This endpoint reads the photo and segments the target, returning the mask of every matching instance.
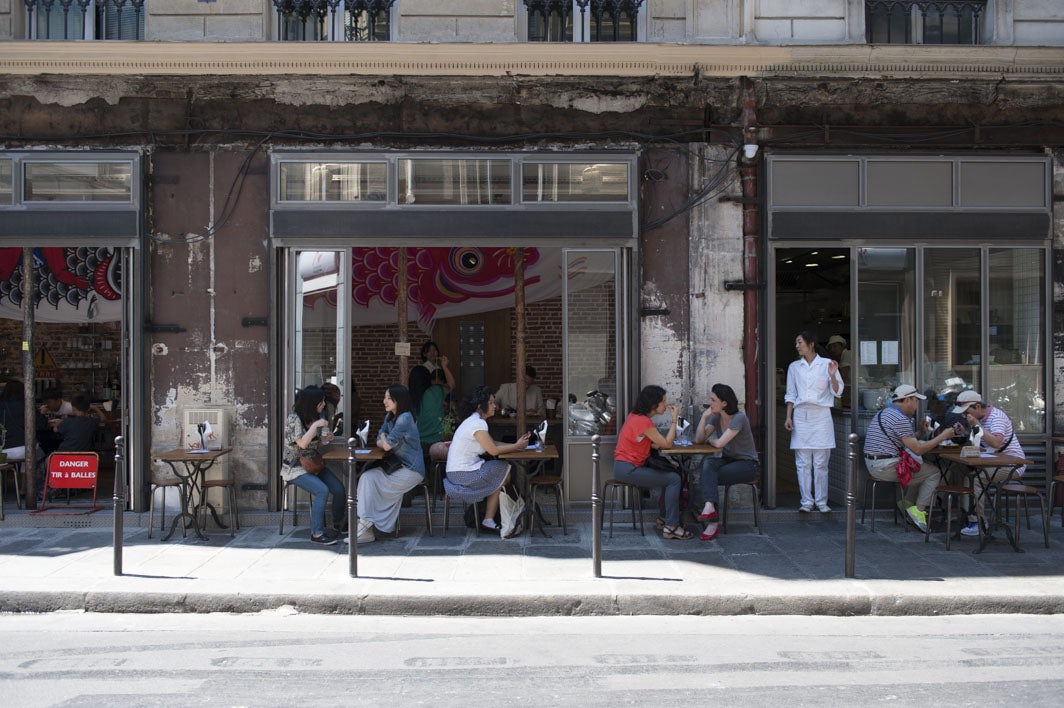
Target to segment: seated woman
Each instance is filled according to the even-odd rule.
[[[372,468],[364,472],[359,479],[357,489],[358,529],[357,543],[368,543],[375,540],[374,528],[386,533],[392,532],[395,528],[404,494],[422,482],[425,475],[425,469],[417,426],[412,413],[412,402],[410,393],[405,386],[393,384],[384,393],[383,404],[386,414],[376,442],[378,447],[393,454],[401,466],[388,473],[383,467]]]
[[[620,431],[615,449],[614,476],[617,480],[642,487],[664,488],[664,514],[662,532],[665,539],[689,540],[694,536],[680,524],[680,509],[681,479],[679,473],[658,470],[645,466],[652,448],[663,449],[671,447],[676,437],[678,410],[676,406],[667,404],[665,389],[655,385],[643,387]],[[667,436],[662,436],[649,416],[660,415],[667,411],[671,416],[671,424]]]
[[[722,449],[721,456],[706,456],[702,463],[700,481],[702,492],[706,501],[699,519],[709,522],[700,538],[707,541],[715,538],[719,533],[717,506],[719,502],[718,486],[724,484],[754,482],[758,473],[758,456],[750,424],[746,415],[739,410],[736,394],[730,386],[719,383],[712,387],[708,407],[699,420],[694,442],[698,444],[706,443]]]
[[[471,395],[464,400],[461,413],[468,415],[454,432],[447,459],[444,486],[446,493],[470,504],[485,499],[483,519],[480,523],[480,529],[488,533],[499,534],[500,530],[494,520],[499,504],[499,490],[510,478],[510,464],[500,460],[485,460],[480,456],[486,453],[493,456],[527,448],[529,436],[526,432],[516,443],[506,444],[494,440],[489,434],[487,420],[495,414],[496,406],[494,395],[488,386],[478,386]]]
[[[344,524],[346,512],[346,493],[344,485],[328,466],[317,474],[307,473],[298,458],[316,450],[322,442],[327,444],[333,437],[329,428],[330,422],[321,417],[326,405],[323,388],[309,385],[297,393],[292,413],[285,420],[285,444],[280,474],[283,479],[307,491],[312,495],[311,516],[311,542],[326,545],[337,544],[336,536],[325,534],[324,521],[327,496],[332,493],[332,518],[334,527],[339,530]]]

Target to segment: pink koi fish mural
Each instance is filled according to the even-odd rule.
[[[47,247],[33,249],[36,288],[34,300],[36,306],[35,319],[44,322],[70,322],[113,321],[121,318],[121,270],[117,250],[112,248],[78,247]],[[21,247],[0,248],[0,318],[21,319],[22,288]]]

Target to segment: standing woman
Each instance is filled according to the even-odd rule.
[[[495,441],[489,434],[487,420],[496,413],[495,397],[489,387],[481,385],[477,387],[471,395],[464,400],[462,413],[469,413],[455,431],[448,453],[444,486],[446,493],[470,504],[485,499],[484,516],[479,530],[499,535],[500,530],[494,520],[499,504],[499,490],[509,480],[510,465],[502,460],[485,460],[480,456],[486,453],[493,456],[527,448],[529,435],[525,434],[515,443],[508,444]]]
[[[327,496],[331,493],[333,497],[332,508],[333,527],[339,529],[344,525],[346,497],[344,485],[327,465],[319,474],[307,473],[298,459],[312,453],[323,443],[333,440],[329,422],[322,417],[326,404],[324,391],[321,387],[310,385],[297,393],[292,413],[285,419],[285,444],[280,474],[285,481],[307,491],[312,495],[311,515],[311,542],[326,545],[337,544],[336,538],[325,533],[324,524]]]
[[[787,375],[785,400],[787,405],[785,428],[792,432],[791,447],[795,452],[797,473],[801,496],[800,512],[812,512],[814,501],[819,512],[831,512],[827,502],[828,484],[828,464],[831,452],[835,447],[835,435],[831,414],[834,398],[843,394],[844,384],[837,365],[816,342],[815,333],[804,329],[794,341],[799,358],[790,364]]]
[[[678,472],[658,470],[644,466],[651,452],[651,448],[664,449],[671,447],[675,439],[679,411],[676,406],[667,404],[665,390],[659,386],[647,385],[639,394],[619,433],[615,450],[614,477],[619,481],[642,487],[655,488],[664,488],[664,524],[662,528],[663,538],[687,540],[695,537],[680,524],[680,508],[681,478]],[[667,411],[671,414],[671,424],[666,437],[660,434],[650,417]]]
[[[703,540],[712,540],[717,536],[719,528],[716,522],[718,515],[719,493],[718,486],[722,484],[749,483],[756,479],[758,472],[758,456],[750,424],[746,415],[739,410],[737,396],[730,386],[718,382],[712,387],[708,407],[699,421],[694,442],[698,444],[707,443],[723,450],[720,456],[705,456],[701,467],[700,484],[706,503],[698,518],[709,522],[700,537]]]
[[[359,478],[357,490],[358,500],[358,543],[367,543],[375,540],[374,527],[384,533],[391,533],[395,528],[404,494],[422,482],[425,470],[417,426],[412,411],[411,394],[405,386],[393,384],[384,392],[383,405],[387,413],[377,439],[377,447],[393,454],[401,466],[388,473],[382,466],[367,470]]]

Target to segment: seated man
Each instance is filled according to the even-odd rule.
[[[927,511],[933,500],[934,492],[941,478],[941,470],[934,464],[920,457],[955,435],[952,428],[945,428],[934,437],[925,441],[918,440],[912,417],[917,413],[918,401],[927,399],[912,386],[904,384],[897,387],[892,395],[892,403],[877,413],[869,424],[863,450],[867,469],[870,475],[876,479],[889,482],[898,482],[895,467],[901,454],[911,454],[920,464],[919,470],[914,473],[910,482],[905,488],[899,504],[913,523],[922,531],[927,531]],[[921,422],[921,435],[925,432],[926,423]]]
[[[57,431],[61,439],[55,452],[80,452],[93,450],[94,437],[100,424],[100,420],[89,400],[85,394],[76,394],[71,401],[73,413],[60,422]]]
[[[60,417],[72,415],[73,411],[71,402],[64,400],[62,388],[53,387],[43,391],[42,398],[43,403],[40,408],[39,412],[48,417]]]
[[[981,447],[990,452],[1001,453],[1021,458],[1025,456],[1009,417],[1001,410],[983,402],[980,393],[973,391],[964,391],[957,396],[956,404],[951,413],[963,415],[969,427],[981,426],[982,432]],[[981,475],[975,478],[975,489],[976,499],[983,498],[984,487],[1002,483],[1007,479],[1011,470],[1007,467],[995,469],[989,481]],[[985,511],[982,504],[975,504],[975,516],[969,515],[969,524],[960,531],[967,536],[979,536],[978,522],[985,519]],[[1022,477],[1026,468],[1022,466],[1015,471],[1016,477]]]
[[[537,372],[533,366],[527,365],[525,369],[525,404],[526,416],[533,418],[545,418],[545,405],[540,387],[534,383]],[[504,415],[511,411],[516,411],[518,405],[517,396],[517,382],[503,384],[495,395],[495,399],[499,410]]]

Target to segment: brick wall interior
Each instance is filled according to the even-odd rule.
[[[34,330],[34,350],[39,354],[44,349],[56,365],[56,369],[37,368],[35,388],[38,397],[42,389],[51,385],[61,385],[67,399],[79,392],[86,392],[95,400],[103,400],[105,384],[119,375],[121,346],[120,322],[85,324],[36,323]],[[23,322],[16,320],[0,319],[0,374],[4,381],[22,378],[22,356],[20,344],[23,338]]]

